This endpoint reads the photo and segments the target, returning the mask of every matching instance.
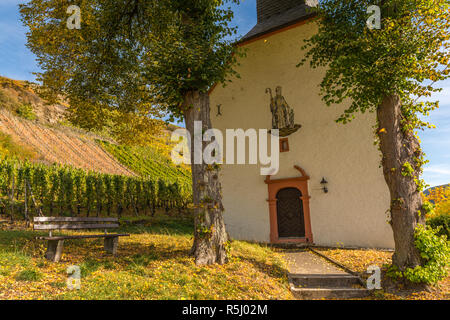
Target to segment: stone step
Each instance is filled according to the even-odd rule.
[[[321,255],[303,251],[297,252],[290,252],[286,254],[290,263],[289,270],[289,282],[292,293],[296,298],[305,300],[320,299],[346,299],[363,298],[370,295],[370,291],[365,288],[365,285],[357,275],[336,263],[325,258]]]
[[[311,274],[307,275],[303,274],[289,274],[289,280],[292,285],[297,288],[351,288],[355,286],[361,285],[360,279],[356,276],[349,274]]]
[[[296,298],[304,300],[325,299],[347,299],[362,298],[366,297],[370,294],[368,289],[360,288],[301,288],[291,287],[291,291]]]

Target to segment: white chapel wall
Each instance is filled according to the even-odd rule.
[[[302,167],[311,178],[309,185],[311,224],[315,243],[321,245],[338,245],[385,248],[394,247],[392,231],[387,222],[386,212],[389,207],[389,192],[380,167],[380,156],[373,139],[374,114],[358,114],[356,120],[346,125],[334,123],[346,106],[326,106],[320,98],[318,85],[323,77],[323,70],[314,70],[307,66],[296,68],[296,64],[300,61],[302,40],[314,33],[316,28],[314,24],[306,24],[246,45],[247,55],[237,69],[241,77],[224,87],[218,85],[211,94],[211,118],[214,127],[222,130],[242,128],[270,129],[272,121],[269,96],[265,91],[270,88],[274,91],[277,86],[282,86],[282,93],[290,107],[295,110],[295,122],[303,125],[300,130],[289,137],[290,152],[280,154],[281,171],[271,179],[297,177],[300,173],[294,169],[294,164]],[[223,165],[222,175],[225,218],[230,235],[236,239],[269,242],[270,229],[267,186],[258,166],[250,165]],[[321,189],[320,182],[324,176],[328,181],[329,194],[325,194]],[[220,103],[222,116],[215,116]]]

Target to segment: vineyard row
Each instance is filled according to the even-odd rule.
[[[172,209],[185,210],[192,198],[192,191],[191,186],[183,181],[165,181],[161,179],[144,178],[88,172],[70,167],[57,165],[49,166],[5,158],[0,160],[0,213],[13,217],[18,214],[29,220],[32,215],[47,216],[99,216],[104,215],[120,217],[128,213],[136,215],[147,214],[154,214],[157,208],[162,208],[168,211]]]

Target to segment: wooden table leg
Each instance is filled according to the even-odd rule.
[[[61,258],[63,249],[64,240],[49,240],[48,242],[47,251],[45,255],[45,258],[51,261],[55,262],[59,262]]]
[[[116,237],[112,237],[110,238],[105,238],[104,241],[104,245],[105,251],[113,255],[117,254],[118,240],[120,238]]]

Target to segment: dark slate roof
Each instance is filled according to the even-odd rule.
[[[279,14],[273,15],[268,18],[258,22],[256,26],[247,33],[238,43],[240,43],[248,41],[263,35],[289,26],[307,19],[311,17],[315,16],[315,12],[307,5],[303,3],[299,5],[285,11]]]

